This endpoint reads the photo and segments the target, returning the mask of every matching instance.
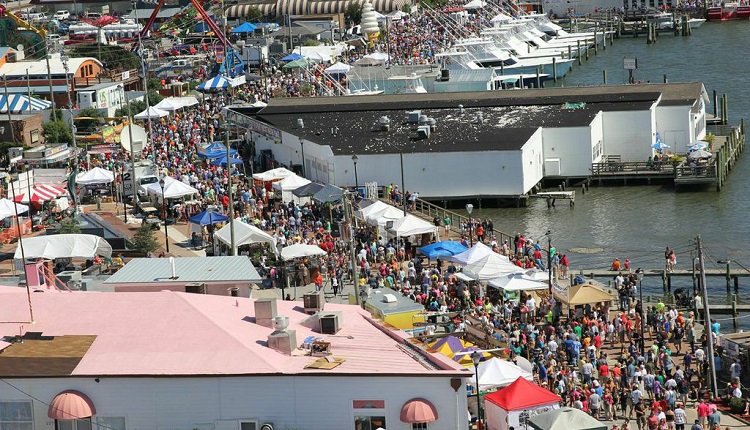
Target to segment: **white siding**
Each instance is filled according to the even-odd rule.
[[[673,153],[683,154],[688,152],[688,147],[694,143],[692,136],[691,106],[681,106],[661,106],[656,109],[657,129],[664,143],[670,146],[669,151]]]
[[[47,404],[60,392],[67,389],[78,390],[86,394],[95,405],[99,417],[126,417],[126,430],[192,430],[198,424],[212,424],[218,428],[231,428],[234,420],[256,420],[260,423],[271,422],[276,429],[296,428],[300,430],[337,429],[354,429],[352,400],[385,400],[387,429],[411,429],[408,425],[400,422],[400,410],[405,402],[418,396],[431,401],[438,411],[438,421],[430,424],[430,430],[464,430],[468,428],[466,390],[464,382],[457,392],[452,389],[449,377],[352,377],[346,376],[312,377],[272,376],[268,377],[121,378],[101,377],[98,384],[91,378],[45,378],[13,380],[15,386],[42,401],[34,401],[34,430],[54,430],[54,422],[47,418]],[[32,399],[6,385],[0,388],[0,401]]]
[[[655,141],[655,110],[653,106],[649,111],[608,111],[603,113],[604,155],[620,155],[623,161],[644,161],[653,154],[651,146]]]
[[[590,126],[582,127],[547,128],[543,132],[545,159],[560,159],[560,176],[567,177],[582,177],[590,175],[593,159],[593,148],[595,144],[602,140],[601,131],[601,114],[598,114]],[[555,176],[555,172],[545,172],[545,176]]]
[[[522,165],[523,167],[521,175],[522,183],[522,188],[516,190],[513,194],[518,195],[527,193],[538,183],[543,179],[544,173],[544,161],[543,136],[542,129],[540,126],[536,131],[529,139],[527,143],[522,148]]]

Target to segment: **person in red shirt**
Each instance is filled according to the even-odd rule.
[[[604,379],[608,377],[610,372],[609,373],[609,368],[607,364],[603,362],[603,364],[599,366],[598,370],[599,378]]]

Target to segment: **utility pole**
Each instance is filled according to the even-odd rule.
[[[718,397],[718,389],[716,375],[716,371],[714,359],[714,336],[711,330],[711,321],[706,283],[705,266],[701,243],[700,235],[697,235],[697,242],[698,254],[700,269],[700,287],[702,291],[704,312],[704,333],[707,333],[707,353],[709,368],[709,375],[711,391],[714,398]]]
[[[233,190],[233,180],[231,172],[232,166],[230,156],[230,146],[229,133],[230,127],[229,119],[226,115],[224,119],[226,146],[226,158],[227,166],[226,166],[228,178],[228,184],[227,191],[229,200],[228,211],[229,218],[231,243],[230,244],[231,249],[230,254],[231,256],[235,256],[236,252],[235,243],[234,209]]]
[[[356,250],[355,233],[352,212],[352,204],[351,199],[353,199],[355,194],[345,191],[342,196],[342,200],[344,204],[345,215],[350,232],[349,245],[350,257],[352,268],[353,287],[356,303],[357,305],[361,305],[359,285],[358,266],[356,258]]]
[[[45,41],[45,56],[49,87],[52,113],[52,122],[57,120],[55,111],[56,105],[54,97],[53,86],[50,65],[49,59],[51,54],[50,51],[50,45],[49,41]]]

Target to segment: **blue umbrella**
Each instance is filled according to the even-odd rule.
[[[231,30],[231,32],[236,34],[239,33],[250,33],[255,31],[256,27],[256,26],[250,23],[246,22]]]
[[[670,146],[665,144],[662,140],[659,133],[656,133],[656,136],[655,143],[651,145],[652,148],[660,150],[670,148]]]
[[[224,166],[228,163],[226,158],[218,158],[214,160],[209,164],[216,166]],[[243,164],[243,160],[238,158],[230,158],[230,161],[232,165]]]
[[[692,151],[695,151],[705,149],[708,147],[707,143],[703,141],[698,141],[698,142],[688,148]]]
[[[293,53],[281,59],[281,61],[294,61],[303,59],[303,56],[297,53]]]
[[[222,214],[211,211],[203,211],[189,218],[189,222],[203,226],[226,222],[230,220],[228,217]]]
[[[459,243],[454,241],[442,241],[421,247],[418,252],[426,256],[430,259],[436,259],[442,257],[448,257],[456,255],[466,251],[468,249]]]

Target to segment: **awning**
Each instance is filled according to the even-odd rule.
[[[27,111],[38,111],[47,109],[51,107],[52,103],[48,101],[27,96],[23,94],[9,94],[7,99],[5,95],[0,95],[0,112],[7,113],[9,106],[11,112],[15,113]]]
[[[418,423],[427,423],[436,421],[438,418],[438,414],[436,409],[432,403],[422,398],[415,398],[406,402],[402,408],[400,416],[400,420],[405,423],[413,424]]]
[[[243,19],[248,16],[249,16],[251,11],[256,8],[260,12],[261,16],[276,16],[277,1],[273,0],[271,1],[263,1],[231,6],[226,9],[227,18],[232,19]]]
[[[72,420],[85,418],[89,418],[96,414],[96,410],[92,401],[84,393],[74,390],[67,390],[58,394],[50,403],[48,411],[48,417],[57,420]]]

